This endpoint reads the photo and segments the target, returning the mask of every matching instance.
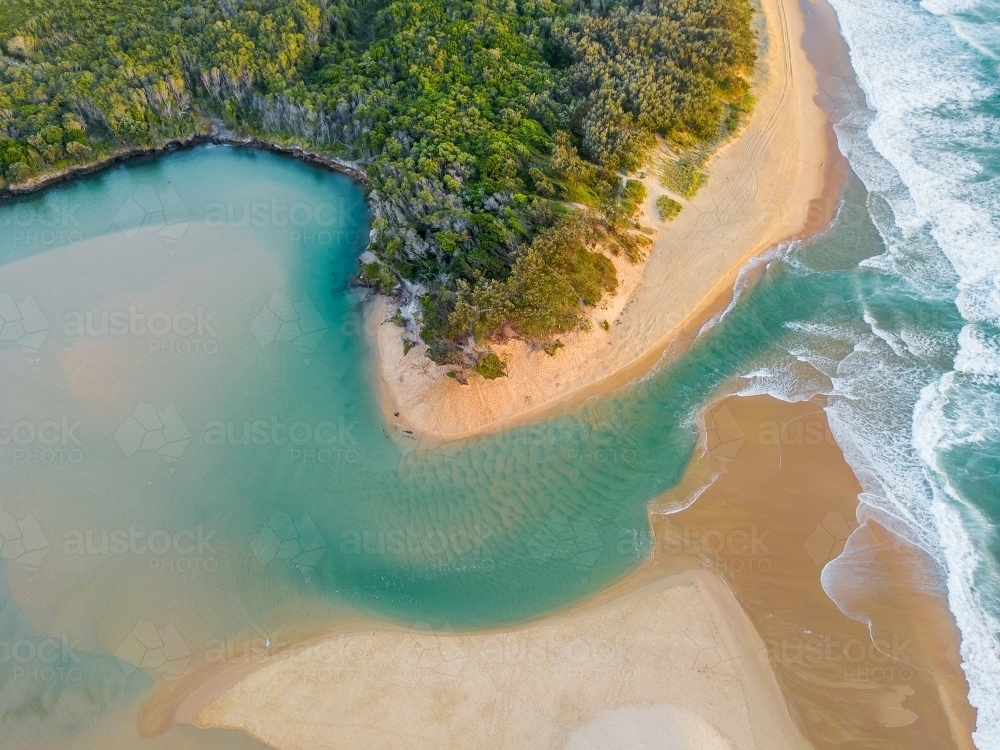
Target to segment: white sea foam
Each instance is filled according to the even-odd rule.
[[[996,615],[997,574],[981,535],[970,534],[977,511],[953,485],[938,456],[950,447],[984,440],[993,434],[1000,408],[981,387],[1000,383],[1000,347],[988,332],[1000,324],[1000,180],[993,174],[1000,121],[989,113],[999,100],[993,65],[981,44],[969,45],[968,38],[996,39],[996,21],[948,17],[974,11],[979,3],[969,0],[925,0],[919,5],[899,0],[833,0],[852,61],[872,111],[854,114],[837,125],[838,143],[871,193],[869,209],[888,251],[863,265],[885,273],[898,274],[923,293],[938,299],[948,294],[967,323],[958,337],[953,373],[929,372],[925,361],[943,351],[939,331],[887,330],[865,311],[873,336],[842,362],[828,410],[833,432],[866,489],[866,504],[905,523],[905,531],[941,561],[946,571],[950,604],[963,635],[961,651],[978,717],[974,740],[979,748],[1000,748],[1000,624]]]
[[[869,326],[874,334],[881,339],[892,349],[893,353],[900,357],[905,356],[905,344],[896,335],[889,331],[880,327],[866,305],[863,315],[865,321]]]
[[[964,443],[982,441],[988,432],[1000,437],[1000,427],[992,418],[999,412],[980,409],[957,397],[959,374],[951,371],[924,388],[914,412],[914,445],[934,478],[934,497],[931,508],[947,562],[949,604],[962,633],[961,655],[970,686],[970,701],[979,708],[976,742],[979,748],[994,748],[1000,728],[996,691],[1000,681],[1000,644],[997,640],[1000,621],[983,600],[991,582],[996,591],[996,570],[986,565],[967,528],[988,529],[989,523],[974,506],[966,501],[953,485],[939,459],[941,453]],[[1000,394],[998,394],[994,407],[1000,407]],[[983,581],[984,576],[991,577],[993,581]]]
[[[1000,342],[990,336],[981,328],[973,323],[963,327],[959,335],[960,349],[954,364],[956,371],[989,380],[1000,381]]]
[[[953,342],[950,335],[942,331],[926,330],[916,328],[904,327],[899,331],[899,337],[906,346],[909,353],[915,357],[928,361],[938,358],[944,358],[953,347]]]
[[[969,11],[979,6],[980,4],[979,0],[922,0],[921,6],[935,15],[950,15]]]
[[[743,397],[765,395],[790,403],[808,400],[817,394],[828,392],[830,387],[829,380],[813,367],[794,358],[786,358],[749,372],[742,376],[742,382],[738,387],[735,394]]]
[[[745,291],[751,287],[755,278],[768,269],[775,260],[788,258],[793,251],[802,245],[798,240],[789,240],[777,244],[759,255],[752,257],[739,271],[734,284],[732,299],[724,310],[711,317],[699,330],[695,338],[696,340],[713,328],[726,317],[739,301]]]
[[[855,0],[834,0],[861,84],[876,112],[864,130],[868,140],[888,163],[882,165],[874,153],[861,158],[858,152],[867,150],[845,130],[853,165],[870,190],[881,192],[892,206],[895,222],[904,233],[925,230],[943,252],[959,276],[959,308],[966,319],[1000,322],[1000,306],[994,282],[1000,274],[1000,253],[985,254],[982,249],[1000,246],[997,216],[997,187],[991,180],[971,181],[984,169],[971,154],[994,143],[999,123],[978,111],[982,103],[997,95],[996,89],[981,78],[981,60],[955,34],[947,19],[936,17],[899,0],[875,0],[861,4]],[[894,177],[905,187],[905,195],[898,193]]]

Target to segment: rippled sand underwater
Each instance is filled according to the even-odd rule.
[[[724,383],[764,390],[784,366],[803,392],[826,392],[856,343],[815,331],[865,332],[864,314],[884,301],[924,317],[926,303],[857,261],[883,251],[854,182],[834,230],[788,258],[775,260],[763,281],[684,354],[642,382],[556,418],[478,439],[432,447],[387,431],[379,410],[361,303],[347,283],[368,236],[362,188],[346,178],[273,155],[225,148],[203,148],[119,168],[0,208],[0,317],[0,389],[4,582],[0,614],[10,657],[0,668],[0,710],[15,747],[257,746],[241,735],[174,728],[158,740],[140,740],[134,727],[137,707],[150,690],[207,663],[272,653],[355,612],[438,631],[520,622],[577,601],[617,580],[644,559],[651,545],[646,503],[678,482],[695,449],[698,412]],[[954,325],[943,305],[938,326]]]

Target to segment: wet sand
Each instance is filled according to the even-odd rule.
[[[764,647],[728,589],[711,572],[685,570],[673,560],[651,561],[623,582],[582,606],[525,626],[494,633],[456,634],[452,632],[392,629],[377,626],[342,633],[263,668],[221,694],[193,717],[196,725],[237,728],[281,750],[321,750],[325,748],[493,748],[530,749],[607,747],[638,748],[674,739],[673,747],[707,750],[768,747],[776,750],[809,748],[792,722],[767,662],[744,657]]]
[[[945,601],[942,573],[925,553],[899,540],[882,527],[869,523],[860,528],[856,519],[860,487],[833,438],[820,403],[788,404],[762,396],[724,399],[705,411],[708,452],[692,465],[682,484],[656,502],[663,509],[684,505],[708,477],[716,478],[688,508],[656,519],[658,553],[697,559],[702,566],[714,570],[730,585],[767,648],[767,655],[794,718],[814,747],[970,748],[976,713],[967,701],[968,688],[957,656],[959,632]],[[827,569],[826,581],[837,580],[832,594],[859,620],[846,616],[823,588],[821,573],[846,548],[846,552]]]
[[[820,403],[789,404],[762,397],[721,399],[704,412],[703,450],[677,488],[655,500],[649,511],[655,539],[653,556],[623,581],[567,611],[502,632],[462,634],[392,628],[378,623],[356,623],[312,645],[273,659],[254,673],[218,672],[182,701],[176,719],[203,726],[238,728],[282,750],[331,747],[590,747],[607,735],[624,742],[645,730],[662,732],[664,721],[694,748],[715,748],[721,738],[736,747],[891,747],[895,750],[951,748],[970,750],[975,718],[957,656],[958,631],[941,595],[940,573],[928,557],[874,525],[857,525],[859,485],[832,437]],[[860,620],[846,616],[823,587],[821,574],[839,567],[849,573],[834,594]],[[649,716],[635,712],[652,704],[661,708]]]

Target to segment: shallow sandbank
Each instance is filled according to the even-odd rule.
[[[763,648],[729,590],[709,571],[679,572],[669,560],[667,565],[648,564],[639,573],[587,605],[518,629],[495,633],[467,634],[376,629],[347,633],[266,667],[233,686],[197,714],[197,725],[238,728],[281,750],[337,748],[518,748],[600,747],[637,748],[672,736],[678,747],[702,750],[730,748],[808,748],[789,717],[767,662],[742,657]]]
[[[161,694],[159,710],[200,726],[238,728],[278,748],[369,747],[590,747],[585,738],[612,737],[618,747],[649,732],[675,731],[691,748],[715,748],[723,739],[735,747],[869,747],[970,749],[975,717],[957,655],[958,630],[941,594],[940,573],[929,558],[872,523],[860,526],[856,519],[860,487],[831,435],[820,404],[788,404],[766,397],[723,399],[705,410],[704,451],[693,461],[682,483],[650,506],[655,542],[652,558],[620,583],[567,611],[503,632],[464,634],[400,629],[373,622],[354,621],[309,647],[268,660],[256,672],[239,665],[202,676],[182,700]],[[856,619],[847,616],[824,589],[820,575],[837,557],[847,581],[833,592]]]

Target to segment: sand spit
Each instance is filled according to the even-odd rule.
[[[659,556],[693,557],[727,581],[766,646],[767,655],[794,718],[815,748],[890,747],[896,750],[949,749],[971,750],[975,717],[958,653],[960,634],[945,601],[942,572],[930,557],[873,523],[858,523],[860,486],[831,433],[821,402],[785,403],[766,396],[722,399],[705,410],[707,452],[691,464],[683,482],[656,502],[665,511],[684,503],[697,488],[710,484],[687,509],[653,517]]]
[[[514,750],[611,747],[619,748],[661,747],[707,750],[726,748],[808,748],[790,719],[767,662],[744,655],[762,653],[762,644],[731,593],[712,573],[703,571],[671,573],[652,564],[588,605],[519,629],[483,634],[380,630],[358,631],[332,638],[260,670],[226,691],[197,714],[197,725],[237,728],[281,750],[311,750],[361,748],[510,748]]]
[[[608,390],[647,371],[682,328],[721,295],[731,291],[736,275],[748,259],[785,239],[817,232],[832,218],[845,172],[829,122],[817,103],[817,75],[801,45],[805,22],[797,0],[762,0],[767,22],[767,48],[755,84],[759,103],[744,132],[709,162],[707,183],[674,220],[665,226],[656,216],[654,202],[664,191],[650,169],[644,224],[659,230],[646,263],[633,267],[619,260],[620,291],[592,312],[592,329],[561,337],[565,345],[552,357],[522,341],[512,341],[496,349],[508,363],[508,377],[490,381],[474,376],[466,387],[445,376],[449,368],[437,366],[424,356],[422,345],[404,354],[399,328],[388,321],[385,308],[376,306],[373,317],[383,409],[390,424],[427,437],[451,439],[506,426],[574,403],[586,394]]]

